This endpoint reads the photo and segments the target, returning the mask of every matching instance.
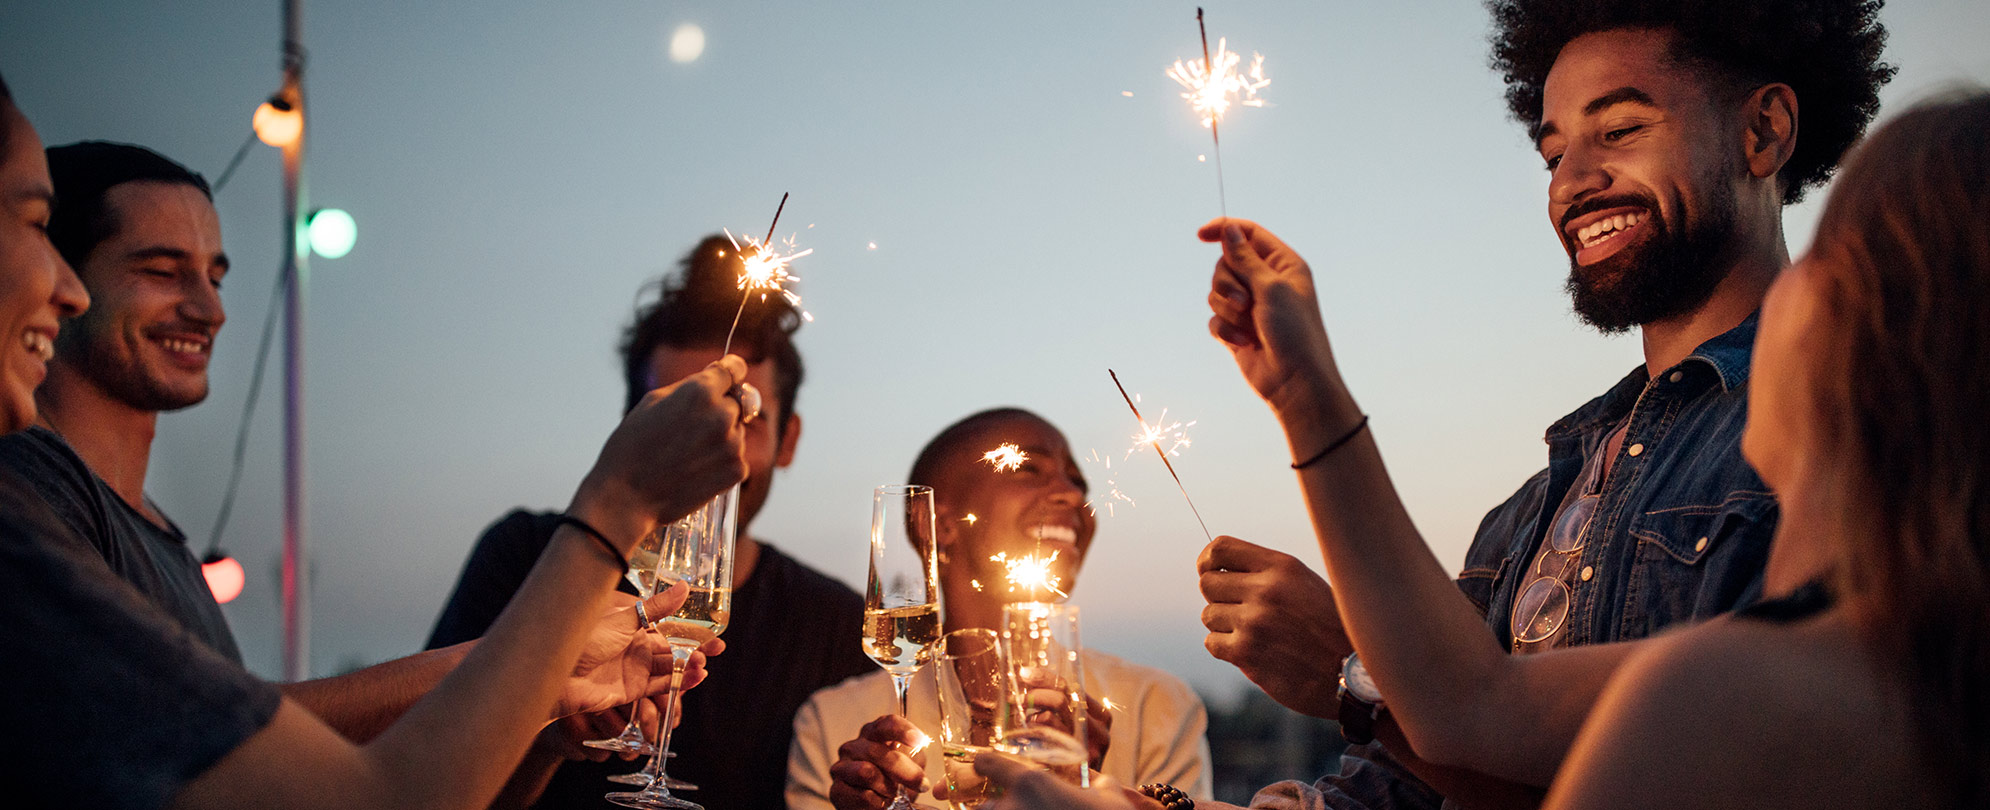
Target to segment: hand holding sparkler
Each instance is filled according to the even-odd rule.
[[[1306,458],[1363,417],[1337,369],[1317,298],[1312,272],[1303,258],[1271,232],[1245,219],[1216,219],[1203,226],[1197,234],[1205,242],[1222,242],[1224,255],[1216,262],[1208,301],[1213,313],[1208,328],[1231,352],[1245,378],[1280,418],[1297,458]]]

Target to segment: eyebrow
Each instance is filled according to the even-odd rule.
[[[1582,115],[1591,116],[1618,104],[1633,103],[1651,107],[1657,106],[1651,97],[1643,91],[1633,86],[1624,86],[1605,93],[1585,104],[1582,110]],[[1553,123],[1543,123],[1534,128],[1533,141],[1538,149],[1541,142],[1559,131]]]

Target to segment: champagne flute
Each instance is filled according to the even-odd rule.
[[[700,509],[669,527],[660,546],[655,585],[660,591],[683,581],[690,591],[680,609],[657,627],[668,640],[672,656],[672,673],[655,752],[646,771],[652,778],[641,791],[608,793],[605,798],[614,804],[645,810],[703,810],[702,806],[670,794],[671,779],[664,773],[684,672],[691,653],[723,632],[729,620],[734,544],[737,531],[737,510],[740,488],[736,485]]]
[[[653,597],[657,563],[667,527],[660,527],[646,535],[630,550],[625,576],[643,600]],[[629,709],[630,719],[621,733],[615,737],[583,741],[583,745],[606,750],[646,755],[654,752],[654,747],[647,742],[638,723],[637,704],[632,702]],[[623,782],[630,776],[640,777],[639,781],[625,782],[632,784],[645,784],[649,778],[638,773],[610,777],[611,781]]]
[[[654,595],[658,567],[669,526],[660,526],[643,537],[629,553],[629,567],[624,574],[645,601]],[[638,721],[637,704],[631,703],[630,718],[620,735],[611,739],[583,741],[584,745],[613,751],[634,753],[640,755],[653,755],[657,749],[645,739]],[[611,775],[606,778],[611,782],[641,787],[650,783],[656,775],[647,767],[634,772]],[[696,790],[699,786],[683,780],[666,777],[665,787],[674,790]]]
[[[907,694],[911,677],[931,658],[941,634],[933,489],[923,485],[884,485],[874,490],[870,544],[870,563],[866,598],[864,651],[892,677],[898,715],[907,716]],[[914,805],[910,791],[901,788],[888,810],[908,810]]]
[[[1077,607],[1069,605],[1030,602],[1005,605],[1000,637],[1006,687],[997,722],[1002,732],[994,749],[1029,760],[1082,787],[1089,787],[1086,699],[1083,691]]]
[[[942,767],[950,805],[956,810],[971,810],[1001,791],[974,770],[973,764],[978,754],[989,750],[1002,736],[996,720],[1005,685],[996,632],[983,628],[968,628],[947,633],[941,640],[936,662],[941,728]]]

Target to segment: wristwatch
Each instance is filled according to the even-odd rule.
[[[1356,653],[1348,656],[1344,660],[1339,681],[1338,696],[1339,703],[1338,720],[1342,736],[1348,743],[1358,745],[1370,743],[1374,737],[1374,727],[1385,706],[1383,699]]]

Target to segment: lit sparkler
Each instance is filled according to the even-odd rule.
[[[1219,45],[1213,58],[1208,46],[1202,8],[1198,8],[1197,17],[1203,52],[1201,63],[1178,60],[1165,73],[1187,89],[1182,95],[1201,118],[1204,126],[1210,128],[1219,182],[1219,205],[1227,217],[1227,203],[1223,186],[1218,122],[1232,105],[1259,107],[1265,105],[1256,92],[1271,83],[1264,73],[1262,55],[1254,52],[1250,70],[1241,74],[1238,69],[1242,56],[1227,49],[1227,38],[1219,38]]]
[[[1137,406],[1118,379],[1116,373],[1109,368],[1109,374],[1142,428],[1142,432],[1135,436],[1154,448],[1157,455],[1177,484],[1196,519],[1205,532],[1206,537],[1213,541],[1213,537],[1200,515],[1179,476],[1168,459],[1170,452],[1186,445],[1186,438],[1169,450],[1163,450],[1160,443],[1166,431],[1157,432],[1157,426],[1150,426],[1140,414]]]
[[[990,561],[1004,564],[1007,571],[1006,578],[1009,584],[1009,591],[1014,592],[1020,588],[1027,588],[1033,600],[1040,591],[1047,591],[1061,598],[1068,598],[1069,594],[1061,590],[1062,579],[1053,572],[1051,566],[1058,558],[1060,552],[1054,551],[1047,557],[1040,557],[1035,554],[1022,555],[1012,559],[1004,552],[991,556]]]
[[[1152,447],[1165,455],[1180,456],[1180,450],[1191,446],[1191,440],[1187,434],[1186,429],[1195,425],[1195,420],[1185,423],[1178,421],[1169,424],[1165,407],[1158,421],[1150,425],[1142,421],[1142,431],[1133,435],[1133,442],[1126,454],[1127,457],[1148,447]],[[1167,445],[1164,451],[1162,444]]]
[[[1015,443],[1003,443],[998,448],[985,452],[982,460],[987,462],[998,472],[1017,470],[1030,457]]]
[[[748,234],[746,248],[742,249],[738,240],[727,229],[725,233],[744,264],[738,278],[738,287],[742,292],[742,299],[721,354],[729,353],[730,342],[743,314],[744,307],[755,291],[759,291],[763,300],[769,292],[779,293],[790,305],[799,306],[800,298],[782,285],[799,279],[788,272],[789,265],[796,259],[812,254],[813,248],[797,251],[794,238],[790,236],[777,247],[774,242],[774,232],[789,195],[785,192],[765,238],[757,242]],[[803,320],[813,321],[812,315],[803,310]]]

